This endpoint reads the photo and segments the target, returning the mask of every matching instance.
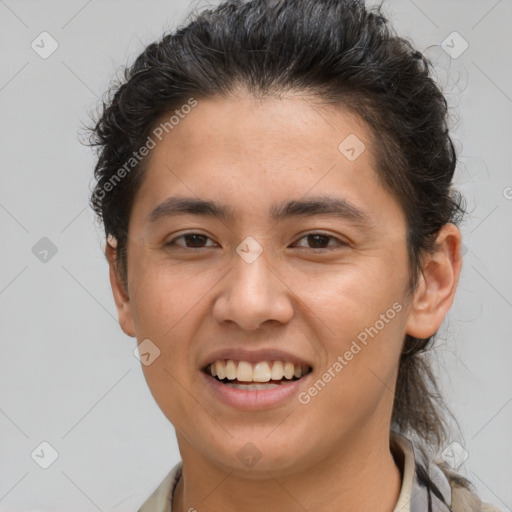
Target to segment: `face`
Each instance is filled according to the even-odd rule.
[[[399,203],[379,182],[368,129],[355,115],[317,106],[299,97],[258,100],[243,96],[203,100],[152,150],[143,183],[137,193],[130,218],[128,247],[128,295],[115,290],[122,330],[144,344],[148,364],[142,365],[147,383],[159,407],[175,427],[181,451],[229,470],[249,471],[249,457],[261,457],[251,474],[270,470],[281,473],[308,466],[351,447],[352,442],[389,427],[397,365],[410,314],[407,298],[408,270],[405,217]],[[239,386],[231,386],[208,374],[208,365],[217,361],[216,370],[221,375],[224,362],[231,360],[226,370]],[[296,380],[285,377],[277,361],[283,362],[282,370],[306,374]],[[197,201],[212,202],[214,207],[194,205]],[[185,206],[175,198],[191,200]],[[252,389],[251,384],[269,389]]]

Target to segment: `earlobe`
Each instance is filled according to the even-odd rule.
[[[110,243],[111,241],[110,236],[106,248],[105,253],[109,266],[109,275],[114,299],[118,315],[118,319],[120,326],[124,333],[131,337],[135,337],[135,333],[131,308],[131,305],[128,293],[120,276],[116,266],[117,256],[117,243]]]
[[[429,254],[425,255],[421,274],[418,280],[418,284],[413,297],[406,325],[406,333],[414,337],[424,339],[430,337],[438,331],[453,302],[462,265],[461,252],[461,235],[459,229],[454,224],[446,224],[440,231],[436,241],[436,250]]]

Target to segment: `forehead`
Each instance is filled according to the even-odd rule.
[[[353,206],[367,202],[369,194],[373,195],[373,208],[382,199],[393,200],[380,184],[376,172],[371,135],[364,122],[354,114],[321,106],[316,102],[300,97],[256,99],[248,95],[229,98],[197,99],[197,106],[184,116],[165,133],[149,156],[143,181],[137,194],[136,203],[144,203],[145,219],[162,202],[174,195],[214,200],[230,206],[230,213],[239,216],[243,213],[261,214],[262,209],[267,210],[269,218],[276,215],[276,205],[283,205],[285,199],[298,200],[308,195],[340,197]]]
[[[176,124],[166,131],[161,142],[154,153],[159,154],[165,152],[165,148],[178,146],[183,153],[188,152],[187,159],[192,156],[190,152],[197,154],[198,149],[208,148],[209,155],[228,157],[226,150],[235,158],[240,157],[243,151],[247,155],[258,155],[258,162],[276,163],[278,156],[288,161],[299,160],[305,156],[320,162],[337,160],[341,154],[339,145],[350,135],[350,141],[361,149],[363,143],[367,150],[363,159],[367,163],[373,159],[373,149],[370,143],[371,134],[366,125],[355,113],[321,104],[318,99],[295,95],[259,99],[247,94],[238,94],[233,97],[218,97],[198,100],[196,107],[180,119],[173,116]],[[169,116],[167,113],[160,121],[160,125],[164,125]],[[345,157],[354,156],[346,152]]]

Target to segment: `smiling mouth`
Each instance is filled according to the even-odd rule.
[[[278,387],[285,384],[299,380],[305,376],[312,372],[312,367],[305,365],[299,365],[284,361],[263,361],[254,363],[229,359],[227,360],[217,360],[206,366],[203,370],[206,374],[214,378],[218,381],[230,387],[249,391],[254,390],[264,390]]]

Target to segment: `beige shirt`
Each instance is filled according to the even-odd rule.
[[[427,489],[418,481],[415,468],[416,460],[412,443],[405,437],[392,431],[391,436],[391,444],[392,450],[396,457],[402,460],[402,484],[398,500],[393,512],[429,512],[429,498]],[[479,499],[468,491],[462,490],[454,499],[451,486],[448,479],[438,466],[433,463],[430,467],[430,477],[441,493],[446,503],[451,504],[453,512],[468,512],[477,511],[488,512],[501,512],[497,509],[481,503]],[[181,475],[183,462],[179,461],[172,469],[154,492],[144,503],[138,512],[172,512],[172,497],[174,489]],[[432,493],[430,493],[432,512],[450,512],[449,508]]]

